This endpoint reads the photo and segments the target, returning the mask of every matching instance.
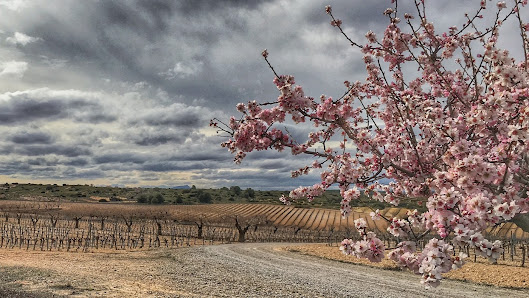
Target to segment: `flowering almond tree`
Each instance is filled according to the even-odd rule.
[[[367,230],[366,223],[362,218],[354,222],[362,237],[361,241],[343,240],[341,250],[345,253],[379,262],[385,254],[400,266],[422,275],[422,281],[427,287],[439,285],[443,273],[462,266],[465,254],[454,256],[454,245],[475,247],[477,253],[494,261],[503,250],[501,241],[488,241],[483,235],[484,230],[507,221],[514,221],[527,230],[529,226],[526,214],[529,210],[529,151],[528,129],[529,121],[528,24],[522,20],[520,10],[527,5],[528,0],[515,0],[509,5],[502,1],[493,6],[482,0],[475,13],[465,15],[467,22],[461,26],[449,28],[441,34],[427,17],[425,0],[415,0],[414,14],[400,13],[397,0],[392,0],[392,7],[383,12],[390,23],[380,37],[368,31],[365,44],[351,40],[342,29],[342,20],[335,18],[330,5],[325,8],[333,26],[355,47],[362,50],[367,76],[364,82],[345,82],[346,93],[340,98],[322,96],[318,99],[306,96],[301,86],[297,86],[293,76],[277,75],[269,62],[267,50],[261,54],[274,72],[279,95],[275,102],[237,104],[241,118],[232,117],[228,124],[214,119],[211,124],[231,136],[223,145],[235,154],[235,162],[240,163],[248,152],[259,150],[288,150],[294,155],[307,155],[308,165],[292,172],[293,178],[319,170],[322,182],[309,187],[299,187],[280,199],[286,203],[302,198],[314,199],[335,184],[342,195],[341,214],[346,217],[351,211],[350,202],[364,193],[373,199],[398,205],[399,201],[411,198],[427,198],[427,212],[409,212],[407,218],[384,218],[372,212],[373,217],[389,221],[388,232],[402,240],[395,248],[387,249],[377,235]],[[513,52],[522,53],[523,58],[516,62],[507,49],[500,48],[498,41],[503,23],[509,19],[516,20],[520,38],[518,44],[511,44]],[[279,125],[287,120],[312,129],[307,141],[301,144]],[[419,240],[430,234],[437,235],[423,247],[417,247]],[[482,15],[486,10],[494,10],[494,19],[484,20]],[[383,178],[392,182],[386,184],[379,183]]]

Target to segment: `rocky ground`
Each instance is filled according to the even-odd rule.
[[[0,255],[0,295],[8,297],[54,297],[58,296],[79,297],[273,297],[447,297],[529,297],[529,291],[500,288],[446,280],[441,287],[425,292],[417,276],[404,272],[380,269],[324,259],[284,249],[285,244],[248,244],[202,246],[174,249],[163,249],[147,251],[125,252],[70,253],[62,252],[39,252],[19,250],[1,250]]]

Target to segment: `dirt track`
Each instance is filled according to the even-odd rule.
[[[383,270],[316,258],[278,249],[286,244],[234,244],[224,245],[132,252],[83,253],[37,252],[18,250],[0,250],[0,284],[5,289],[13,289],[22,294],[30,293],[37,297],[48,297],[52,295],[63,295],[71,297],[101,296],[108,297],[197,297],[211,296],[238,297],[359,297],[434,297],[529,297],[527,292],[482,286],[445,280],[440,288],[424,292],[418,277],[405,272]]]

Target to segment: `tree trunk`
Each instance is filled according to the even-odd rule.
[[[240,230],[239,231],[238,242],[245,242],[245,235],[247,230],[242,229]]]
[[[55,228],[58,220],[58,218],[52,217],[50,218],[50,222],[53,228]]]
[[[73,219],[75,223],[75,229],[79,229],[79,225],[81,218],[82,217],[74,217]]]
[[[236,215],[235,220],[235,225],[239,233],[238,240],[238,242],[245,242],[245,235],[248,230],[250,226],[249,225],[244,228],[240,225],[238,217]]]
[[[198,232],[197,237],[198,239],[202,239],[203,237],[203,227],[202,225],[198,225]]]
[[[37,215],[33,216],[30,216],[31,220],[33,224],[33,227],[36,228],[36,225],[39,219]]]
[[[161,223],[157,222],[156,221],[157,229],[157,235],[162,235],[162,228]]]

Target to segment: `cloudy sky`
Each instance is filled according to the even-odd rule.
[[[84,0],[0,0],[0,153],[0,182],[91,183],[98,185],[157,186],[195,185],[208,188],[234,185],[257,188],[287,188],[316,182],[314,176],[290,180],[290,171],[304,163],[287,155],[262,152],[250,155],[241,166],[233,164],[231,155],[218,145],[224,140],[208,127],[210,118],[228,119],[235,111],[235,104],[252,100],[269,101],[277,98],[277,90],[272,83],[273,75],[260,55],[265,47],[270,53],[270,59],[280,73],[293,74],[309,95],[316,97],[322,94],[337,96],[344,92],[343,81],[362,79],[365,75],[360,53],[351,47],[330,24],[323,7],[331,2],[337,16],[341,18],[351,37],[364,43],[364,35],[369,29],[381,33],[387,22],[382,13],[390,1],[343,0],[339,1],[225,0]],[[461,24],[462,17],[452,12],[474,11],[469,8],[480,1],[442,1],[432,1],[431,18],[445,25]],[[303,139],[306,131],[290,127],[289,131]],[[403,3],[401,12],[413,11]]]

